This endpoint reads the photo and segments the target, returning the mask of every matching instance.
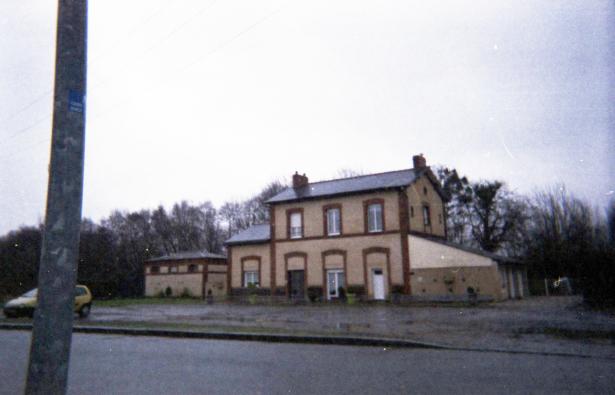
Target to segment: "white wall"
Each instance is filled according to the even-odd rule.
[[[409,235],[410,265],[412,269],[444,268],[449,267],[457,267],[492,266],[497,264],[491,258],[452,247],[416,236]]]

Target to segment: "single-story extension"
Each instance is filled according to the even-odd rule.
[[[151,259],[144,263],[145,285],[145,296],[153,296],[164,295],[169,291],[171,296],[189,295],[196,297],[204,297],[210,294],[215,297],[227,295],[227,263],[226,256],[205,251],[191,251],[171,254]]]

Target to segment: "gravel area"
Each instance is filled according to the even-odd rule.
[[[339,305],[333,304],[311,305],[250,305],[223,303],[209,305],[202,303],[183,305],[134,305],[123,307],[93,307],[91,317],[84,322],[119,322],[180,323],[213,327],[238,327],[282,330],[289,333],[298,332],[326,332],[330,333],[395,337],[450,345],[454,346],[546,352],[559,352],[611,357],[615,357],[615,314],[589,310],[582,305],[580,297],[533,297],[521,300],[514,300],[484,305],[461,307],[441,305],[433,306],[402,306],[386,304]]]

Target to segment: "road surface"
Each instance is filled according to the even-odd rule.
[[[228,394],[276,394],[331,393],[335,394],[436,393],[615,393],[615,360],[587,358],[415,349],[388,349],[368,347],[280,344],[249,342],[77,334],[73,337],[68,394]],[[23,394],[31,332],[0,330],[0,394]]]

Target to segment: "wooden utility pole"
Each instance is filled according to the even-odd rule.
[[[66,394],[69,362],[73,320],[73,311],[77,266],[82,203],[85,125],[86,60],[87,0],[59,0],[58,9],[52,142],[44,232],[38,281],[38,302],[34,319],[28,373],[26,385],[26,394]]]

